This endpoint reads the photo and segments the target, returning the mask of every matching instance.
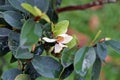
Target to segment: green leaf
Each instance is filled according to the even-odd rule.
[[[31,80],[30,76],[26,74],[20,74],[14,79],[17,80]]]
[[[13,55],[17,54],[16,53],[16,51],[19,45],[20,34],[16,32],[11,31],[11,32],[8,37],[8,45],[10,49],[11,50]]]
[[[11,32],[11,30],[6,28],[0,28],[0,39],[3,38],[8,37],[10,32]]]
[[[83,47],[81,48],[76,52],[74,60],[74,67],[76,72],[79,73],[81,72],[82,68],[83,61],[88,50],[88,47]]]
[[[25,3],[22,3],[21,5],[22,7],[33,15],[36,16],[38,16],[34,8],[34,7],[29,4]]]
[[[73,49],[65,49],[62,53],[61,62],[64,67],[67,67],[73,63],[75,52],[76,54],[77,49],[75,48],[71,48]]]
[[[97,50],[96,51],[98,52],[96,52],[101,60],[104,61],[107,55],[107,47],[105,43],[103,41],[102,43],[98,43],[97,46]]]
[[[62,70],[62,68],[63,68],[61,64],[51,57],[47,56],[35,56],[32,61],[32,63],[34,67],[37,71],[38,73],[45,77],[52,78],[58,78]]]
[[[23,25],[21,21],[22,17],[23,18],[21,14],[17,12],[13,11],[5,11],[3,14],[3,18],[4,18],[6,22],[14,28],[19,29],[21,29],[22,25]]]
[[[118,41],[112,40],[108,40],[110,41],[106,41],[106,44],[110,46],[112,48],[117,52],[120,53],[120,42]]]
[[[10,5],[8,4],[6,5],[4,5],[0,6],[0,11],[9,11],[7,10],[12,11],[17,10]]]
[[[42,24],[38,23],[35,24],[35,28],[34,32],[37,36],[41,37],[42,35]]]
[[[93,63],[92,71],[92,75],[91,80],[99,80],[99,77],[102,64],[101,60],[97,57],[94,64]]]
[[[14,80],[16,76],[22,73],[22,71],[17,69],[11,69],[7,71],[2,74],[2,79],[5,80]]]
[[[71,75],[64,79],[65,80],[74,80],[74,72],[73,72],[70,74]]]
[[[77,44],[77,37],[74,35],[72,40],[67,44],[68,48],[72,48],[76,46]]]
[[[24,47],[25,46],[20,46],[22,47],[18,47],[18,48],[15,55],[14,54],[15,58],[20,59],[31,59],[33,56],[33,54],[29,52],[29,49]]]
[[[58,23],[53,26],[52,25],[52,30],[54,35],[57,36],[61,34],[63,34],[67,32],[69,24],[69,21],[68,20],[64,20],[59,22]]]
[[[23,12],[27,12],[22,8],[21,4],[25,2],[31,4],[35,3],[34,2],[33,0],[8,0],[11,5],[15,8]]]
[[[83,61],[82,68],[80,72],[81,77],[82,76],[85,76],[86,75],[88,70],[89,70],[91,66],[93,66],[94,63],[96,58],[96,54],[94,48],[92,47],[91,46],[88,50],[87,55],[86,53],[85,57]]]
[[[33,44],[37,43],[37,42],[39,38],[39,36],[35,34],[35,31],[34,33],[36,26],[35,28],[36,23],[31,19],[30,19],[26,21],[23,26],[22,29],[20,37],[20,46],[24,46],[23,45],[29,48],[30,49],[33,45]]]

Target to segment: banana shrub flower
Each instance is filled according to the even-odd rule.
[[[73,37],[67,34],[60,34],[62,35],[58,35],[55,39],[51,39],[46,37],[43,37],[43,40],[50,43],[56,42],[55,46],[54,47],[54,53],[60,53],[60,51],[65,47],[69,47],[66,45],[64,45],[70,42],[73,38]]]

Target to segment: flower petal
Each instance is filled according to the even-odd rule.
[[[65,44],[70,42],[73,38],[73,37],[67,34],[60,34],[62,35],[58,35],[64,37],[64,40],[61,42],[59,42]]]
[[[45,37],[42,38],[42,39],[47,42],[50,42],[51,43],[56,41],[56,39],[52,39]]]
[[[60,53],[60,51],[61,51],[63,47],[58,44],[55,44],[54,54],[55,53]]]

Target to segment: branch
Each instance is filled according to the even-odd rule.
[[[98,1],[94,1],[83,5],[71,6],[69,6],[61,8],[58,8],[56,11],[59,13],[67,11],[80,10],[84,10],[95,6],[102,5],[109,3],[114,3],[118,1],[116,0],[96,0]]]

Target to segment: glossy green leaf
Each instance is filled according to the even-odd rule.
[[[18,74],[20,75],[16,76],[15,80],[31,80],[30,76],[26,74]]]
[[[58,23],[53,26],[52,25],[52,30],[54,35],[57,36],[61,34],[63,34],[67,32],[69,24],[69,21],[68,20],[64,20],[59,22]]]
[[[36,23],[35,26],[34,32],[37,36],[41,37],[42,35],[42,30],[43,32],[42,28],[42,24],[38,23]]]
[[[4,18],[6,22],[14,28],[18,29],[22,29],[21,28],[23,24],[21,21],[22,17],[23,18],[21,14],[17,12],[13,11],[5,11],[3,14],[3,18]]]
[[[117,52],[120,53],[120,42],[118,41],[112,40],[108,40],[110,41],[106,41],[106,44],[110,46],[112,48]]]
[[[20,37],[20,45],[23,46],[23,45],[29,48],[31,48],[33,44],[37,43],[37,42],[39,38],[39,36],[35,34],[34,29],[35,31],[36,26],[35,28],[36,23],[31,19],[30,19],[26,21],[23,26],[22,29]]]
[[[101,60],[104,61],[107,55],[107,47],[105,43],[103,41],[102,43],[98,43],[97,46],[97,52],[96,52]]]
[[[32,63],[34,67],[37,71],[38,73],[45,77],[52,78],[58,78],[61,72],[62,68],[63,68],[61,64],[51,57],[47,56],[35,56],[32,61]]]
[[[76,48],[71,48],[73,49],[65,49],[62,53],[61,62],[64,67],[67,67],[73,63],[74,57],[77,50]]]
[[[5,80],[14,80],[16,76],[22,73],[22,71],[17,69],[11,69],[7,71],[2,74],[2,79]]]
[[[93,66],[94,63],[96,58],[96,54],[94,48],[92,47],[91,46],[88,50],[87,55],[86,53],[85,57],[83,61],[82,68],[80,72],[81,77],[82,76],[85,76],[86,75],[88,70],[89,70],[91,66]]]
[[[97,57],[94,64],[93,63],[92,72],[91,80],[99,80],[99,77],[102,64],[101,60]]]
[[[17,10],[10,5],[1,5],[0,7],[0,11],[8,11],[6,10],[12,11]]]
[[[33,57],[33,54],[29,52],[29,49],[28,48],[24,48],[24,46],[20,46],[22,47],[18,47],[15,55],[14,54],[15,58],[20,59],[29,59]]]
[[[82,69],[83,61],[88,50],[88,47],[83,47],[81,48],[76,52],[74,60],[74,67],[76,72],[79,73],[80,73],[80,72]]]
[[[51,78],[41,77],[43,76],[40,77],[35,80],[58,80],[60,79],[56,79],[54,78],[55,79]]]

